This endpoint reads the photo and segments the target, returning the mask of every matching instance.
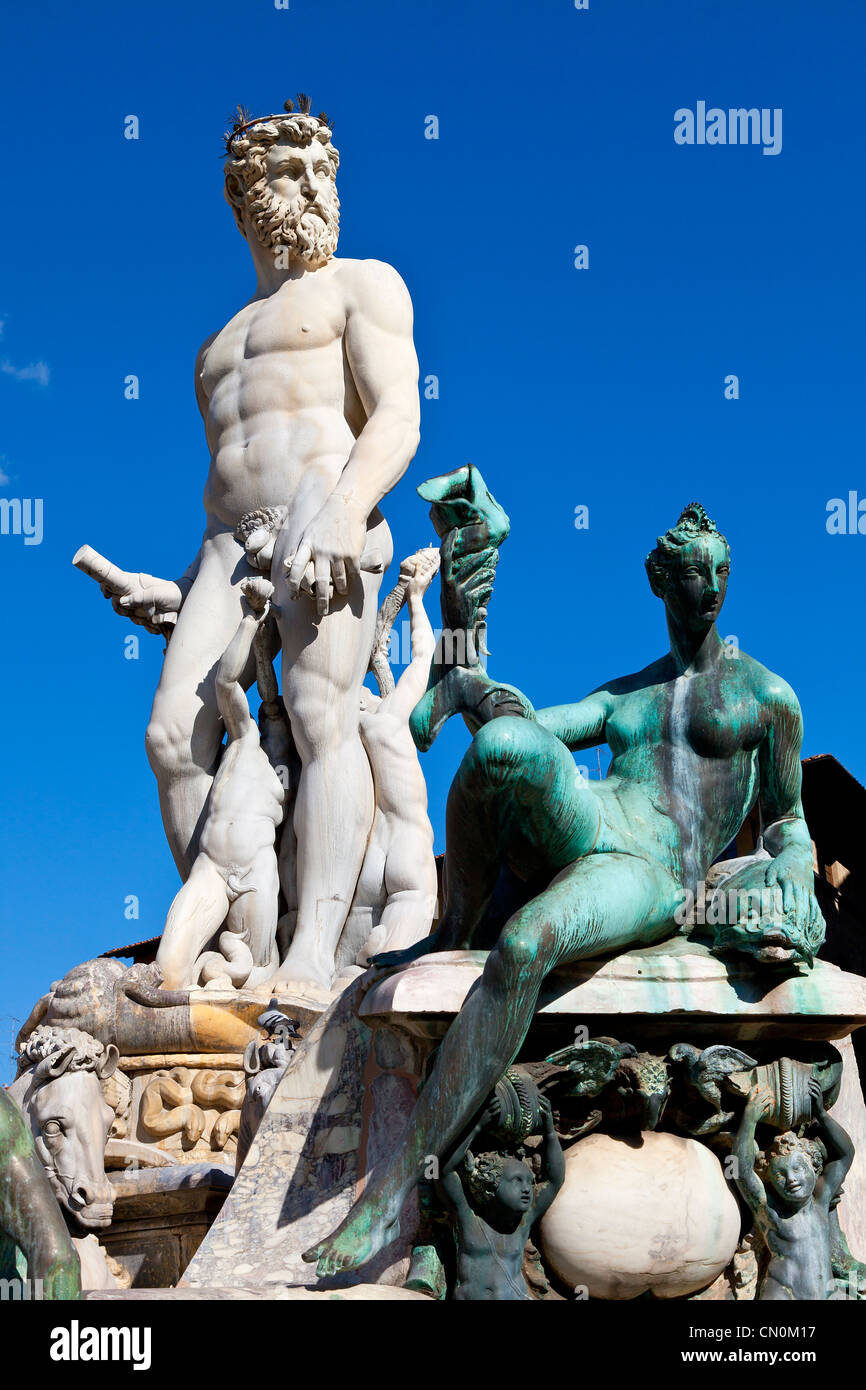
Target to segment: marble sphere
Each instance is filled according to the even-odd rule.
[[[572,1288],[585,1287],[591,1297],[612,1300],[636,1298],[650,1289],[657,1298],[677,1298],[705,1288],[727,1267],[736,1251],[741,1231],[738,1203],[723,1174],[719,1161],[707,1147],[692,1139],[659,1132],[643,1132],[638,1142],[595,1132],[567,1150],[565,1183],[539,1226],[541,1252],[559,1277]]]

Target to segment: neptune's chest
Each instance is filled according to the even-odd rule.
[[[201,377],[205,393],[209,398],[218,384],[230,374],[239,371],[258,359],[325,348],[340,340],[345,328],[345,313],[342,303],[330,286],[325,286],[315,295],[310,287],[291,284],[266,300],[246,305],[215,338],[204,356]]]

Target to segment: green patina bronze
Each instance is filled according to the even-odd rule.
[[[440,661],[412,725],[419,745],[427,746],[450,713],[460,712],[477,731],[455,777],[447,802],[446,906],[436,933],[407,951],[376,957],[375,965],[396,966],[430,952],[471,949],[504,865],[525,886],[527,899],[503,926],[480,980],[447,1033],[397,1152],[372,1172],[365,1193],[338,1231],[305,1254],[324,1274],[359,1266],[396,1235],[402,1204],[432,1155],[441,1155],[458,1139],[518,1052],[531,1022],[543,978],[559,965],[659,941],[675,930],[675,914],[688,894],[697,895],[712,863],[735,836],[755,804],[760,808],[766,857],[753,867],[753,880],[777,894],[780,906],[771,927],[775,959],[810,962],[824,926],[813,892],[811,841],[800,806],[802,721],[797,700],[787,683],[752,658],[723,644],[716,627],[731,571],[729,545],[699,503],[689,505],[645,560],[649,583],[665,607],[670,650],[643,670],[606,682],[580,701],[535,711],[526,697],[491,680],[471,646],[460,671],[458,657]],[[473,469],[425,484],[443,542],[443,618],[480,630],[486,617],[495,565],[490,556],[506,532],[498,507]],[[614,756],[606,780],[594,783],[580,777],[571,753],[607,742]]]
[[[448,718],[459,711],[473,734],[491,718],[507,713],[531,717],[533,707],[516,688],[489,679],[483,665],[488,606],[493,588],[500,547],[510,532],[510,520],[489,492],[478,470],[471,465],[427,481],[418,488],[419,496],[431,502],[431,520],[442,541],[440,575],[443,632],[432,663],[427,690],[410,717],[410,731],[419,750],[427,751]]]
[[[39,1289],[42,1299],[79,1299],[81,1295],[80,1265],[59,1206],[52,1192],[47,1175],[35,1149],[32,1137],[22,1114],[5,1092],[0,1092],[0,1276],[7,1280],[19,1278],[16,1262],[16,1246],[27,1261],[27,1281]]]
[[[530,1295],[523,1272],[524,1253],[532,1229],[548,1210],[565,1179],[565,1160],[555,1129],[549,1100],[538,1098],[538,1116],[527,1128],[538,1129],[542,1137],[540,1174],[537,1183],[520,1147],[515,1145],[511,1124],[505,1124],[506,1138],[501,1133],[495,1146],[473,1153],[476,1138],[502,1125],[501,1106],[497,1088],[490,1106],[484,1109],[473,1127],[444,1163],[435,1191],[451,1216],[456,1253],[453,1301],[530,1301]]]
[[[784,1129],[777,1115],[778,1101],[771,1089],[756,1083],[751,1089],[734,1142],[737,1187],[754,1216],[756,1236],[761,1247],[759,1300],[824,1300],[849,1296],[846,1286],[834,1276],[834,1262],[841,1233],[832,1212],[841,1195],[842,1183],[854,1159],[854,1148],[849,1135],[826,1111],[820,1080],[812,1076],[808,1085],[817,1132],[812,1138],[790,1129],[775,1134],[756,1155],[755,1131],[761,1125]]]

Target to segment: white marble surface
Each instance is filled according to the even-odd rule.
[[[571,1289],[585,1288],[591,1298],[631,1299],[649,1290],[660,1299],[688,1295],[711,1284],[732,1259],[739,1239],[740,1221],[738,1204],[713,1153],[702,1143],[667,1133],[647,1132],[632,1141],[594,1132],[566,1152],[566,1176],[563,1187],[540,1225],[539,1244],[555,1272]]]
[[[705,1020],[719,1040],[719,1028],[727,1019],[742,1040],[785,1033],[807,1038],[840,1038],[866,1023],[866,980],[818,959],[813,970],[782,976],[754,969],[749,963],[726,963],[711,954],[707,948],[679,936],[652,947],[629,951],[604,961],[587,960],[550,975],[541,990],[539,1013],[550,1016],[573,1015],[583,1020],[621,1015],[642,1023],[649,1015],[654,1023],[692,1025]],[[458,1012],[468,992],[484,970],[484,952],[445,952],[422,958],[386,976],[369,990],[360,1009],[362,1018],[452,1015]]]

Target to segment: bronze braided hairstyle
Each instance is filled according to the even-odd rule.
[[[646,556],[645,566],[653,592],[660,596],[666,572],[682,550],[703,535],[715,536],[724,543],[730,558],[730,548],[726,538],[718,529],[714,520],[710,519],[701,503],[691,502],[683,510],[675,525],[663,535],[658,537],[656,547]]]

